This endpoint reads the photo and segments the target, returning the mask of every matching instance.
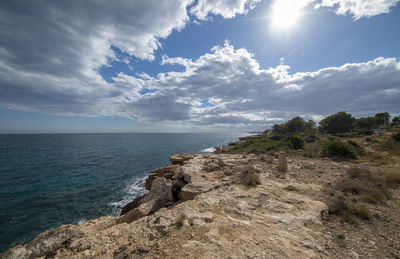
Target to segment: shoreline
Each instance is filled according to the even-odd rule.
[[[383,205],[368,205],[377,218],[361,219],[352,219],[357,223],[343,223],[343,216],[332,214],[330,202],[332,193],[338,192],[337,185],[352,167],[366,168],[377,174],[384,168],[395,169],[396,165],[383,166],[362,160],[356,163],[351,160],[337,161],[322,157],[308,157],[292,154],[287,158],[287,173],[280,173],[278,156],[258,153],[234,154],[225,153],[226,149],[222,148],[217,152],[206,154],[178,154],[170,158],[171,164],[152,170],[145,181],[145,187],[149,192],[125,205],[120,217],[102,217],[87,221],[79,225],[65,225],[41,234],[29,243],[15,247],[0,255],[0,258],[52,257],[63,258],[181,258],[190,257],[213,258],[245,257],[264,258],[272,255],[278,258],[305,257],[332,258],[353,258],[369,256],[396,255],[396,246],[400,247],[400,237],[398,233],[392,233],[393,226],[400,225],[397,215],[400,211],[398,204],[400,197],[400,189],[391,189],[391,198]],[[260,136],[246,136],[238,141],[230,143],[224,147],[230,148],[244,141],[254,140]],[[373,248],[367,245],[371,240],[380,245]],[[390,218],[391,225],[384,224],[383,218]],[[388,241],[384,241],[387,235],[392,238]],[[354,229],[357,224],[360,226],[358,231]]]

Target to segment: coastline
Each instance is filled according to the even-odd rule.
[[[171,157],[171,164],[152,171],[146,181],[146,187],[151,190],[144,197],[135,199],[125,214],[118,218],[104,217],[88,221],[80,225],[66,225],[42,234],[27,244],[15,247],[0,256],[1,258],[50,257],[67,258],[72,256],[76,258],[84,258],[88,256],[102,258],[116,257],[121,259],[125,256],[154,258],[161,255],[171,258],[176,253],[167,253],[168,249],[154,249],[152,239],[157,239],[159,244],[168,240],[162,240],[171,231],[185,235],[189,233],[196,233],[204,228],[209,229],[209,238],[218,239],[221,243],[227,234],[223,231],[234,232],[236,228],[250,228],[247,230],[257,232],[261,226],[251,225],[250,221],[257,221],[257,225],[267,218],[273,220],[274,215],[266,213],[269,209],[265,205],[265,192],[273,186],[280,193],[280,180],[270,182],[269,178],[274,177],[274,161],[265,162],[264,157],[255,155],[207,154],[190,155],[185,153]],[[292,215],[289,220],[301,221],[306,218],[320,225],[320,217],[321,211],[326,210],[326,206],[319,201],[311,200],[303,195],[298,196],[288,193],[290,201],[299,200],[307,200],[308,207],[302,209],[302,216],[298,219]],[[294,224],[277,219],[273,221],[277,243],[291,237],[279,230],[282,224],[298,228],[298,236],[291,242],[298,241],[310,231],[299,223]],[[252,188],[240,184],[240,175],[247,170],[256,170],[263,180],[269,179],[268,184]],[[218,245],[224,248],[219,252],[213,251],[206,256],[228,257],[228,250],[233,249],[233,244],[226,240]],[[181,244],[189,250],[188,254],[181,254],[177,257],[193,256],[198,255],[198,241]],[[242,196],[241,201],[259,199],[258,203],[246,205],[243,209],[234,205],[237,196]],[[278,252],[282,255],[293,256],[300,252],[296,249],[289,249],[280,247]],[[303,248],[303,255],[319,254],[316,250],[317,244],[310,248]],[[126,232],[136,233],[140,238],[129,237]],[[109,241],[99,238],[108,232]],[[274,210],[281,206],[281,202],[276,201]],[[263,248],[248,253],[262,252]],[[89,241],[85,240],[91,235],[95,235]],[[262,211],[255,213],[259,205]],[[220,229],[226,229],[219,233],[213,233]],[[112,245],[113,249],[103,248]],[[228,207],[222,209],[221,204]],[[268,240],[259,240],[260,243]],[[253,197],[254,193],[258,198]]]
[[[394,228],[377,220],[372,224],[362,221],[358,222],[363,232],[354,231],[352,225],[343,225],[341,218],[331,215],[328,200],[333,190],[329,189],[350,168],[354,167],[354,161],[336,161],[326,158],[313,158],[301,156],[289,156],[287,160],[287,173],[282,174],[278,169],[279,163],[277,154],[229,154],[229,149],[242,142],[258,138],[248,136],[238,141],[230,143],[211,154],[178,154],[170,158],[171,164],[154,170],[148,176],[145,183],[148,193],[135,199],[126,205],[120,218],[104,217],[91,220],[79,225],[66,225],[44,233],[25,245],[15,247],[0,255],[0,258],[72,258],[226,258],[237,257],[266,258],[270,257],[281,258],[356,258],[370,255],[378,258],[384,250],[387,255],[396,255],[396,248],[399,244],[398,233],[392,233],[391,242],[382,243],[388,232]],[[400,221],[396,216],[399,209],[400,191],[396,188],[392,192],[392,199],[387,201],[384,208],[374,205],[373,209],[382,217],[388,218],[393,225],[399,225]],[[379,172],[382,166],[361,161],[358,166],[366,166],[373,171]],[[258,180],[254,184],[245,177],[251,175],[256,175]],[[365,244],[371,241],[380,244],[385,250],[378,246],[374,248]],[[342,233],[349,239],[345,247],[340,239]],[[359,242],[350,244],[351,238]],[[364,241],[363,236],[369,236]]]

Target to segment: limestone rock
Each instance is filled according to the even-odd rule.
[[[165,207],[171,205],[175,201],[173,193],[173,188],[172,181],[163,177],[158,177],[153,180],[151,189],[149,193],[143,196],[136,198],[131,202],[124,206],[121,212],[121,216],[124,215],[133,210],[135,210],[132,215],[139,215],[137,216],[129,216],[129,218],[133,218],[137,219],[141,215],[149,215],[144,212],[143,209],[137,209],[142,205],[151,202],[153,203],[152,208],[152,212],[160,208]]]
[[[121,216],[125,214],[131,210],[135,209],[136,208],[142,204],[145,197],[145,195],[141,196],[136,198],[131,202],[127,204],[122,208],[121,212]]]
[[[156,201],[163,207],[167,206],[173,203],[174,202],[173,191],[172,187],[173,188],[171,180],[161,177],[157,177],[153,182],[151,190],[148,195],[145,199],[149,201]]]
[[[190,154],[176,154],[178,155],[174,155],[170,157],[170,160],[173,165],[179,164],[177,165],[183,165],[185,161],[192,159],[194,156]]]
[[[122,216],[117,219],[116,222],[118,224],[125,223],[129,224],[138,219],[148,215],[153,211],[153,208],[156,202],[157,201],[152,201],[140,205],[140,206],[132,210],[131,210]]]
[[[286,154],[285,152],[281,152],[279,153],[278,162],[278,171],[281,173],[286,173],[287,171],[287,159]]]
[[[178,165],[168,165],[151,171],[145,183],[145,188],[150,191],[153,180],[158,177],[163,177],[167,179],[171,179],[172,178],[176,175],[180,173],[180,166]]]
[[[218,184],[210,182],[206,181],[208,182],[199,182],[185,185],[181,190],[179,194],[179,198],[184,201],[193,199],[198,195],[202,193],[208,192],[215,188]]]
[[[221,168],[219,164],[214,162],[209,162],[211,163],[207,163],[204,167],[204,170],[210,172],[218,170],[222,169]]]
[[[183,179],[183,178],[179,179],[176,179],[172,180],[172,184],[175,189],[177,190],[181,190],[186,184]]]

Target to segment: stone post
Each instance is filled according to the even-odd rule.
[[[287,171],[287,157],[285,152],[279,152],[278,161],[278,171],[283,174],[285,174]]]

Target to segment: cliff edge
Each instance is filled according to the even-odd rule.
[[[346,229],[347,225],[341,228],[339,220],[329,224],[324,223],[329,216],[326,199],[329,195],[326,191],[326,186],[332,186],[345,170],[352,166],[352,162],[337,162],[327,159],[319,158],[289,157],[288,162],[288,173],[279,173],[277,158],[263,154],[213,154],[191,155],[185,154],[171,157],[172,164],[152,171],[145,184],[150,193],[136,199],[125,206],[120,218],[104,217],[88,221],[80,225],[65,225],[42,234],[27,244],[15,247],[0,256],[2,258],[327,258],[338,257],[357,258],[364,248],[358,247],[342,249],[336,234]],[[398,191],[393,194],[393,199],[388,206],[398,209],[398,199],[399,195]],[[394,233],[394,249],[388,251],[395,256],[399,241],[398,234]],[[373,257],[379,255],[382,247],[366,251]],[[393,218],[394,224],[398,224],[398,219]]]

